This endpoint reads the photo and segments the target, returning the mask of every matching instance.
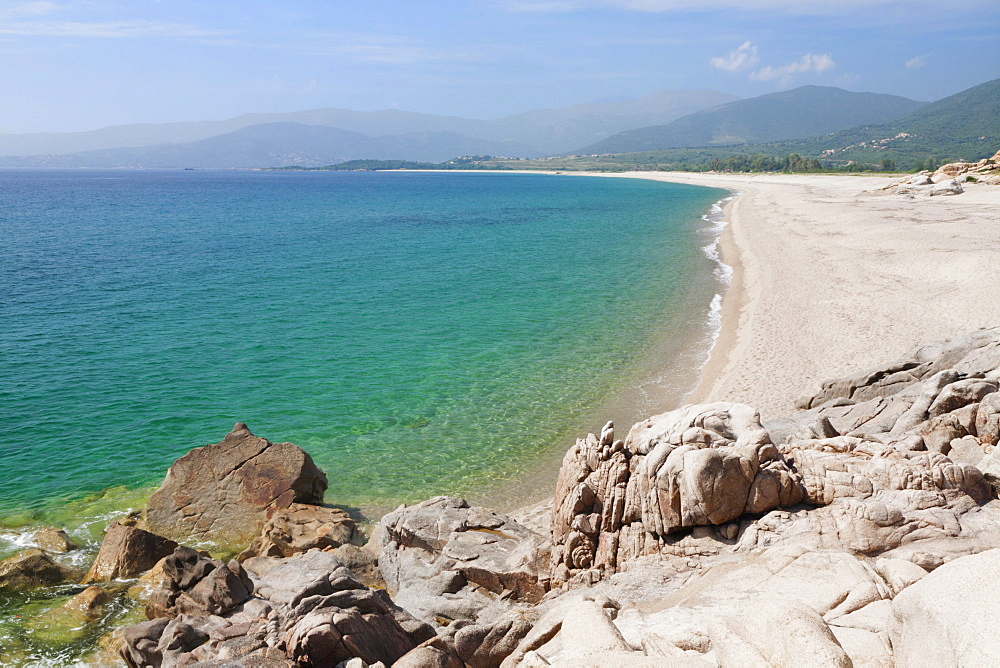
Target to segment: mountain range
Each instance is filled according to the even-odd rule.
[[[542,109],[492,120],[479,120],[392,110],[366,112],[341,109],[323,109],[277,114],[248,114],[222,121],[124,125],[77,133],[0,134],[0,166],[75,167],[153,167],[250,167],[327,164],[343,159],[385,157],[413,160],[443,160],[467,153],[528,157],[555,154],[591,143],[627,129],[670,122],[689,113],[739,99],[732,95],[709,90],[662,91],[636,100],[578,105],[560,109]],[[224,164],[217,157],[205,162],[202,157],[213,150],[240,160]]]
[[[859,93],[831,87],[803,86],[794,89],[731,102],[687,115],[668,124],[634,129],[617,134],[578,151],[583,154],[620,153],[672,148],[758,143],[818,136],[861,125],[885,122],[905,115],[921,107],[923,103],[897,96],[871,93]]]
[[[606,159],[626,168],[640,164],[646,168],[668,168],[703,165],[714,158],[724,159],[730,156],[760,154],[776,157],[783,157],[793,154],[819,159],[827,166],[874,165],[889,161],[902,169],[916,169],[952,161],[973,161],[993,155],[1000,146],[1000,79],[995,79],[924,105],[905,115],[879,123],[870,123],[807,138],[735,145],[707,145],[679,148],[660,148],[642,152],[618,153]],[[570,164],[562,164],[561,168],[575,168]]]
[[[568,155],[559,168],[599,168],[603,165],[661,167],[703,164],[714,158],[759,153],[778,157],[796,153],[834,165],[873,164],[889,160],[906,167],[933,159],[973,159],[994,153],[1000,142],[1000,80],[994,80],[929,104],[897,96],[852,92],[830,87],[808,86],[743,100],[715,91],[665,91],[636,100],[533,111],[488,121],[391,110],[364,112],[339,109],[321,109],[283,114],[249,114],[224,121],[116,126],[85,133],[0,135],[0,167],[185,168],[316,167],[360,160],[396,160],[441,163],[463,155],[488,155],[521,158]],[[509,166],[553,168],[554,162],[539,161],[533,165],[515,160]]]

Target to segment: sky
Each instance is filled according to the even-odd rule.
[[[312,0],[0,0],[0,133],[83,131],[118,124],[226,119],[247,112],[283,112],[325,107],[370,110],[387,108],[486,119],[537,109],[637,98],[663,89],[710,89],[750,97],[807,84],[895,94],[930,102],[1000,76],[1000,0],[964,0],[960,3],[920,0],[465,0],[454,1]]]

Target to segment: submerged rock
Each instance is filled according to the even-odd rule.
[[[79,577],[78,572],[63,566],[53,560],[44,550],[33,548],[0,562],[0,589],[6,588],[17,590],[64,583]]]
[[[78,549],[78,545],[68,536],[64,530],[53,527],[45,527],[34,532],[32,538],[32,542],[39,547],[51,553],[66,553]]]
[[[290,443],[274,443],[253,435],[244,423],[238,423],[221,442],[194,449],[174,462],[158,490],[151,496],[144,513],[146,530],[181,542],[202,541],[225,545],[246,544],[259,535],[270,511],[285,509],[295,503],[322,504],[327,478],[304,450]]]

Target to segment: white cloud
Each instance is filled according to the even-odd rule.
[[[905,62],[905,67],[911,69],[920,68],[926,65],[929,59],[933,52],[929,52],[915,57]]]
[[[39,0],[39,1],[12,3],[0,3],[0,20],[24,17],[27,16],[40,16],[50,13],[56,9],[57,5],[52,2]]]
[[[829,54],[814,54],[808,53],[797,60],[780,67],[767,66],[750,73],[750,79],[757,81],[772,81],[776,80],[783,84],[787,84],[791,82],[793,75],[812,72],[824,72],[832,69],[837,65]]]
[[[736,49],[730,52],[725,56],[711,58],[710,62],[713,67],[732,72],[737,72],[750,69],[759,62],[758,54],[758,48],[749,41],[746,41]]]
[[[209,37],[228,34],[222,31],[200,29],[183,24],[165,22],[141,21],[84,22],[25,21],[0,25],[0,34],[26,36],[81,37],[94,38],[114,38],[148,36],[169,37]]]

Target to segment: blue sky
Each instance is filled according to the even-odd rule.
[[[1000,1],[964,0],[960,3],[914,0],[475,0],[450,2],[198,0],[0,0],[0,132],[77,131],[124,123],[222,119],[248,112],[275,112],[330,107],[370,110],[390,108],[488,119],[536,108],[637,97],[665,89],[709,88],[748,97],[805,84],[832,85],[854,90],[892,93],[923,100],[935,100],[1000,76]]]

